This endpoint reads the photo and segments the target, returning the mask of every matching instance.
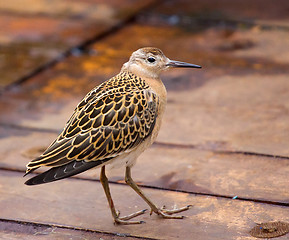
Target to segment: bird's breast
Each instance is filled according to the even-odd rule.
[[[146,79],[146,81],[149,86],[151,91],[156,95],[157,106],[157,116],[156,121],[153,132],[152,132],[150,140],[152,144],[154,142],[157,136],[160,129],[161,124],[163,115],[166,107],[167,99],[167,92],[165,87],[162,81],[158,78],[159,79]]]

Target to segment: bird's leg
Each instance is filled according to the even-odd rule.
[[[164,218],[175,219],[181,219],[185,217],[183,216],[171,216],[172,214],[177,213],[188,210],[191,206],[192,205],[189,205],[185,207],[179,209],[167,210],[163,208],[161,209],[159,208],[149,199],[145,195],[142,191],[137,185],[134,181],[131,176],[131,169],[130,167],[126,167],[126,172],[125,179],[126,183],[136,191],[138,195],[140,195],[146,203],[150,206],[151,210],[151,213],[154,212]]]
[[[144,221],[127,221],[130,219],[145,213],[146,209],[123,217],[119,217],[119,212],[116,211],[115,208],[110,192],[109,183],[108,185],[108,180],[105,174],[105,166],[104,166],[101,168],[100,181],[102,185],[108,201],[110,209],[111,209],[112,216],[116,224],[137,224],[144,223]]]

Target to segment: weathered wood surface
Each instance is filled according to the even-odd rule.
[[[196,236],[201,235],[201,239],[220,239],[220,232],[222,232],[222,239],[255,239],[249,236],[248,232],[255,223],[274,220],[289,221],[289,209],[284,207],[245,201],[226,199],[160,190],[145,189],[145,192],[160,206],[164,204],[169,208],[175,205],[180,206],[191,204],[193,205],[192,209],[184,213],[188,218],[181,220],[163,220],[154,215],[150,216],[148,213],[140,217],[146,221],[146,224],[135,226],[116,226],[112,224],[110,214],[102,187],[99,182],[70,179],[61,181],[57,184],[49,184],[35,187],[23,186],[22,174],[20,173],[5,171],[1,171],[0,177],[1,191],[0,197],[1,204],[6,207],[1,209],[1,217],[4,218],[45,223],[84,228],[101,231],[110,232],[116,232],[133,236],[150,237],[160,239],[189,239],[194,235]],[[111,184],[111,190],[117,207],[124,215],[134,211],[143,209],[147,207],[143,201],[128,187],[117,184]]]
[[[14,0],[0,3],[0,69],[1,73],[0,88],[0,107],[0,239],[168,239],[256,239],[249,235],[249,230],[257,223],[272,221],[289,222],[289,149],[289,94],[289,83],[288,27],[287,1],[281,0],[273,4],[269,1],[219,1],[212,5],[213,1],[166,1],[153,9],[151,3],[158,1],[76,1],[56,0],[50,1]],[[140,157],[132,172],[133,177],[143,188],[146,193],[160,205],[165,204],[169,207],[193,204],[193,208],[184,214],[189,217],[183,220],[163,220],[154,215],[150,217],[148,213],[141,216],[147,223],[139,226],[113,226],[106,199],[98,179],[99,170],[91,170],[73,178],[46,185],[31,187],[25,186],[23,175],[26,163],[38,154],[53,141],[66,122],[79,100],[92,88],[116,73],[134,50],[144,46],[159,46],[169,58],[203,65],[203,70],[177,70],[164,73],[163,78],[168,91],[168,104],[160,134],[156,143]],[[123,182],[124,168],[111,170],[108,174],[116,206],[124,215],[148,206]],[[82,51],[76,49],[69,58],[64,58],[54,66],[47,66],[46,70],[27,78],[21,85],[16,83],[41,66],[63,54],[66,50],[83,44],[90,39],[95,39],[94,43]],[[137,13],[135,21],[118,31],[112,29]],[[112,33],[101,39],[96,38],[110,29]],[[260,12],[259,4],[264,4],[268,7]],[[139,13],[144,6],[151,6],[149,10]],[[289,239],[287,234],[277,239]],[[219,24],[219,19],[224,20],[225,26]]]
[[[68,1],[64,0],[58,1],[49,1],[13,0],[11,1],[1,1],[0,8],[0,52],[1,60],[0,69],[1,73],[0,90],[18,81],[22,78],[28,76],[41,67],[50,62],[60,60],[66,52],[74,47],[78,47],[84,44],[88,41],[95,39],[115,27],[120,25],[133,16],[143,8],[153,3],[153,0],[145,1],[134,1],[124,0],[120,3],[116,1]],[[75,55],[79,55],[81,50],[75,49],[70,52]]]
[[[105,233],[102,231],[89,231],[88,229],[76,228],[46,224],[26,222],[15,220],[0,220],[0,239],[19,240],[39,240],[37,239],[49,240],[53,239],[60,240],[83,239],[116,240],[128,239],[129,240],[134,240],[138,239],[143,240],[148,240],[147,238],[143,238],[139,237],[138,238],[125,236],[120,233],[118,237],[116,234]]]

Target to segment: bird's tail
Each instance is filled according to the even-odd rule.
[[[105,159],[96,161],[92,161],[88,162],[84,161],[77,161],[75,160],[66,164],[62,166],[56,167],[54,167],[45,172],[33,177],[25,182],[26,185],[35,185],[52,182],[55,181],[69,177],[75,175],[92,168],[101,165],[111,159],[109,158],[110,159]]]

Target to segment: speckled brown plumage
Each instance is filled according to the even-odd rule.
[[[29,172],[34,169],[43,166],[57,167],[73,161],[94,161],[96,165],[100,164],[106,159],[108,160],[121,154],[126,151],[131,151],[137,146],[144,141],[147,136],[152,132],[156,120],[159,100],[155,93],[149,87],[144,80],[128,72],[122,72],[94,89],[79,103],[64,129],[58,137],[47,149],[41,156],[31,161],[27,166]]]
[[[159,76],[162,71],[170,67],[200,67],[196,65],[169,60],[158,48],[143,48],[134,52],[128,62],[124,64],[119,74],[90,91],[78,105],[71,116],[62,132],[52,144],[37,158],[27,164],[27,174],[40,167],[51,167],[49,170],[34,177],[25,182],[28,185],[33,185],[46,183],[72,176],[94,167],[101,167],[100,180],[103,186],[115,222],[123,224],[142,223],[142,221],[127,221],[130,219],[144,213],[144,210],[125,217],[119,217],[114,207],[109,188],[108,181],[105,175],[105,165],[110,164],[115,165],[122,164],[126,166],[125,182],[134,189],[148,204],[154,212],[165,218],[183,218],[178,216],[173,217],[169,215],[189,209],[189,207],[173,210],[160,209],[146,197],[132,179],[130,171],[137,158],[157,137],[166,103],[166,90]]]

